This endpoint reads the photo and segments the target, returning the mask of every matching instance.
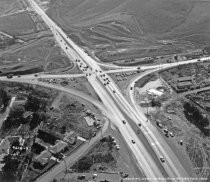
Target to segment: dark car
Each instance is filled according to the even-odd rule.
[[[132,140],[132,143],[135,144],[135,142],[136,141]]]
[[[123,124],[126,124],[126,121],[124,120],[122,120]]]

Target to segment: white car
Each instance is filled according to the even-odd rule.
[[[160,160],[163,164],[165,162],[165,158],[162,156],[161,155]]]

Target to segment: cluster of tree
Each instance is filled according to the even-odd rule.
[[[41,130],[39,130],[38,133],[37,137],[44,141],[46,143],[48,143],[52,145],[55,145],[56,140],[60,139],[55,136],[51,134]]]
[[[45,150],[45,149],[46,148],[41,145],[37,143],[33,143],[32,147],[31,148],[31,149],[35,154],[39,155],[41,152]]]
[[[15,179],[18,171],[18,168],[20,161],[12,157],[14,156],[11,155],[6,155],[5,157],[4,155],[3,161],[0,163],[5,164],[2,168],[2,175],[4,180]]]
[[[115,161],[115,160],[112,154],[110,153],[112,152],[109,152],[105,154],[99,153],[97,154],[92,156],[92,158],[93,158],[95,163],[109,163]]]
[[[91,166],[95,163],[109,163],[115,161],[114,157],[113,156],[113,155],[109,152],[105,154],[98,153],[100,154],[93,155],[89,155],[84,157],[77,162],[73,167],[75,169],[79,171],[77,172],[84,172],[90,170]]]
[[[157,99],[153,98],[151,102],[151,106],[154,107],[161,107],[161,103],[159,99]]]
[[[86,156],[84,157],[77,162],[73,167],[73,168],[77,168],[75,169],[79,171],[77,172],[84,172],[89,170],[93,164],[93,160],[91,156]]]
[[[35,112],[39,110],[40,110],[44,111],[46,107],[47,103],[46,99],[41,98],[36,96],[37,95],[29,94],[28,99],[27,97],[27,101],[25,105],[25,110]]]
[[[16,128],[20,126],[20,124],[24,124],[28,122],[27,121],[23,116],[23,114],[25,111],[23,106],[19,106],[17,107],[16,107],[12,109],[11,110],[9,115],[5,121],[4,122],[2,126],[3,131],[8,131],[12,128]]]
[[[185,116],[187,119],[189,121],[199,128],[204,135],[209,136],[210,136],[210,130],[205,128],[208,126],[209,126],[209,121],[206,115],[207,114],[204,114],[196,107],[188,102],[185,102],[183,106],[184,108],[184,112]]]
[[[0,88],[0,108],[2,104],[4,107],[4,108],[8,105],[9,101],[11,98],[3,88]]]

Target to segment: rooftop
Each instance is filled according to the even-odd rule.
[[[64,148],[68,146],[68,144],[66,142],[60,141],[59,142],[50,148],[50,151],[53,153],[57,153],[61,152]]]

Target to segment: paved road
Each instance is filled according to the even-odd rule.
[[[88,74],[87,78],[89,82],[93,87],[100,98],[109,111],[109,117],[113,123],[115,123],[123,135],[122,135],[133,153],[139,166],[144,172],[145,175],[151,178],[162,178],[164,177],[158,167],[149,154],[142,143],[138,138],[136,134],[132,129],[128,123],[125,126],[121,121],[126,119],[121,112],[119,107],[113,99],[111,87],[106,88],[104,85],[104,78],[102,78],[102,74],[103,75],[107,76],[100,68],[92,58],[88,56],[85,52],[72,42],[67,36],[44,12],[34,1],[30,0],[32,6],[50,28],[54,35],[57,41],[63,50],[71,60],[80,60],[80,64],[78,61],[77,63],[84,73]],[[44,177],[44,181],[48,181],[50,180]],[[134,140],[135,144],[131,141]]]
[[[165,177],[159,169],[160,162],[155,162],[148,152],[148,147],[150,147],[149,151],[150,150],[154,150],[157,156],[164,156],[167,162],[164,163],[163,166],[169,177],[174,178],[184,177],[188,177],[188,175],[176,157],[175,159],[172,151],[166,151],[162,143],[159,142],[157,137],[149,127],[144,124],[145,118],[144,114],[136,111],[128,102],[123,96],[120,90],[110,77],[100,68],[96,61],[87,55],[84,51],[71,41],[68,37],[45,13],[33,0],[29,0],[29,1],[34,9],[41,17],[50,28],[54,35],[56,40],[67,55],[71,60],[80,60],[80,62],[76,62],[83,72],[88,75],[87,78],[89,82],[93,87],[99,96],[109,112],[108,116],[112,121],[119,129],[121,133],[134,155],[140,168],[143,170],[146,176],[153,179],[148,181],[154,181],[154,178],[161,178]],[[132,128],[129,123],[123,124],[122,121],[125,120],[124,113],[125,113],[131,118],[133,122],[137,124],[140,122],[143,124],[142,131],[149,142],[150,146],[145,147],[143,143],[139,139]],[[147,66],[141,67],[142,70],[153,69],[158,68],[158,69],[176,66],[179,64],[188,64],[193,62],[197,62],[199,60],[191,60],[187,62],[165,64],[161,65]],[[42,181],[49,181],[49,178],[43,178]],[[209,58],[204,58],[201,61],[209,60]],[[131,141],[135,141],[135,143]]]

